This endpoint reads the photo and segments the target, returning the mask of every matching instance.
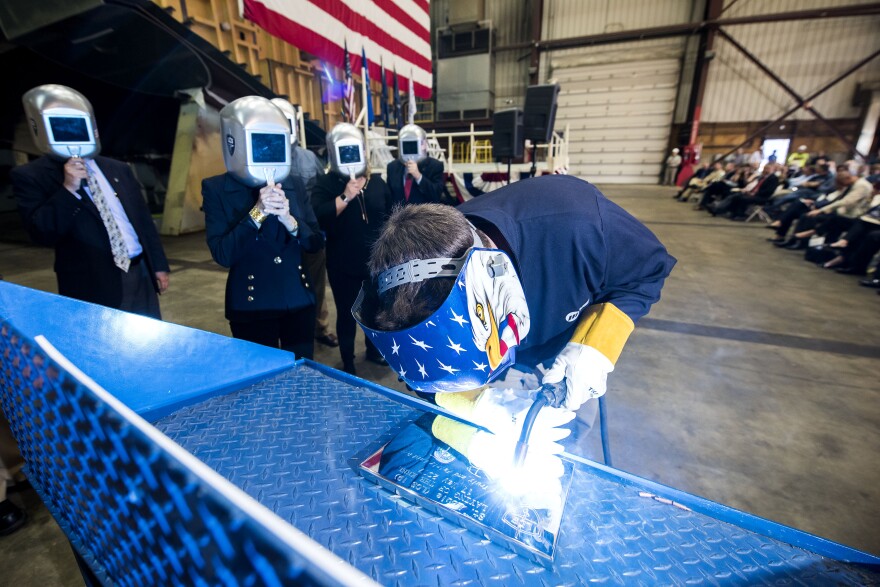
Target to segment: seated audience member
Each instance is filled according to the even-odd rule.
[[[871,208],[863,215],[858,218],[846,232],[845,236],[829,246],[840,250],[838,256],[824,264],[824,268],[834,268],[841,273],[859,275],[864,275],[872,258],[880,249],[880,182],[876,182],[873,186],[875,194],[871,203]]]
[[[776,174],[777,168],[775,164],[768,163],[763,169],[760,177],[753,187],[730,196],[710,210],[713,216],[724,213],[729,213],[731,219],[744,219],[748,207],[752,205],[764,205],[774,193],[780,180]]]
[[[690,179],[684,189],[678,194],[677,199],[683,202],[687,202],[692,197],[701,192],[711,184],[723,179],[725,175],[725,170],[720,161],[716,161],[710,168],[700,169],[704,172],[699,177],[696,175]],[[734,165],[730,162],[729,166],[733,169]]]
[[[748,162],[749,165],[756,169],[760,168],[761,164],[763,161],[763,152],[760,145],[756,150],[753,151],[749,157]]]
[[[777,238],[773,240],[779,246],[794,250],[806,249],[809,239],[819,231],[829,240],[834,240],[857,218],[866,212],[869,206],[873,188],[866,180],[854,176],[847,171],[839,171],[837,178],[838,190],[824,198],[814,201],[805,200],[805,205],[810,209],[801,214],[797,221],[793,238],[783,241],[778,237],[784,237],[783,227],[777,228]],[[845,220],[838,220],[834,216],[842,216]],[[788,216],[788,210],[783,216]]]
[[[695,209],[700,210],[706,210],[709,206],[718,201],[725,199],[735,190],[740,190],[748,184],[752,169],[750,165],[735,167],[727,171],[721,180],[715,182],[705,188],[699,203]]]
[[[811,199],[816,200],[819,195],[832,193],[836,188],[836,178],[827,165],[818,166],[812,175],[799,177],[789,181],[789,189],[775,195],[765,207],[765,211],[772,216],[779,214],[785,205],[798,200]],[[778,220],[770,226],[775,229],[780,225]]]
[[[821,150],[816,153],[816,154],[811,156],[807,164],[814,166],[820,164],[818,163],[827,162],[828,157],[825,151]]]

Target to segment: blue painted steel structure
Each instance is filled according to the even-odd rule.
[[[193,368],[206,369],[199,394],[184,390],[179,395],[107,363],[137,362],[145,357],[142,347],[121,345],[111,358],[95,351],[113,344],[126,328],[100,328],[103,321],[123,319],[91,306],[0,282],[2,386],[0,400],[28,454],[28,466],[36,487],[74,544],[103,579],[134,584],[157,580],[162,574],[188,582],[229,580],[257,584],[341,581],[297,547],[310,548],[311,541],[287,541],[245,497],[221,488],[150,428],[65,372],[64,363],[51,360],[28,339],[40,332],[71,357],[125,403],[159,419],[156,426],[214,470],[323,547],[380,583],[395,585],[432,584],[579,584],[596,581],[625,584],[880,584],[879,558],[575,457],[575,475],[560,534],[558,552],[552,565],[527,559],[417,507],[361,478],[355,470],[361,459],[389,439],[399,427],[430,407],[417,400],[304,360],[282,366],[279,352],[168,324],[153,324],[160,332],[148,356],[159,371],[173,363],[183,381],[191,381]],[[86,508],[93,523],[83,525],[74,508]],[[137,575],[117,574],[132,564]],[[261,353],[279,363],[259,361]],[[174,358],[184,348],[189,357]]]

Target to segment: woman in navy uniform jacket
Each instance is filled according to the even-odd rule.
[[[270,214],[258,225],[250,213],[259,199],[260,188],[246,186],[229,173],[205,179],[202,184],[203,204],[206,220],[206,238],[214,260],[219,264],[230,269],[226,289],[225,313],[234,337],[294,352],[299,357],[313,358],[315,312],[311,281],[302,258],[303,251],[314,252],[323,248],[323,239],[313,212],[308,203],[305,187],[299,179],[289,175],[280,185],[288,201],[290,214],[297,221],[298,229],[295,235],[288,231],[275,215]]]

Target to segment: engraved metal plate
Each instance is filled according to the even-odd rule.
[[[426,415],[402,429],[394,438],[360,464],[360,470],[364,477],[424,508],[529,558],[536,554],[539,560],[553,560],[565,503],[573,476],[573,464],[562,458],[563,470],[559,485],[552,483],[559,495],[512,494],[484,471],[472,465],[468,459],[447,444],[433,436],[431,422],[438,416]]]

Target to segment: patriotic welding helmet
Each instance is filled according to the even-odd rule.
[[[458,259],[417,259],[391,268],[379,275],[378,284],[366,281],[352,309],[353,316],[388,363],[413,390],[430,393],[459,392],[478,388],[491,382],[515,362],[515,348],[528,334],[530,326],[529,312],[522,286],[511,259],[501,250],[474,247]],[[378,297],[388,289],[403,284],[437,277],[456,277],[456,282],[443,304],[430,316],[416,325],[395,331],[384,331],[373,328],[369,319],[374,313]]]

